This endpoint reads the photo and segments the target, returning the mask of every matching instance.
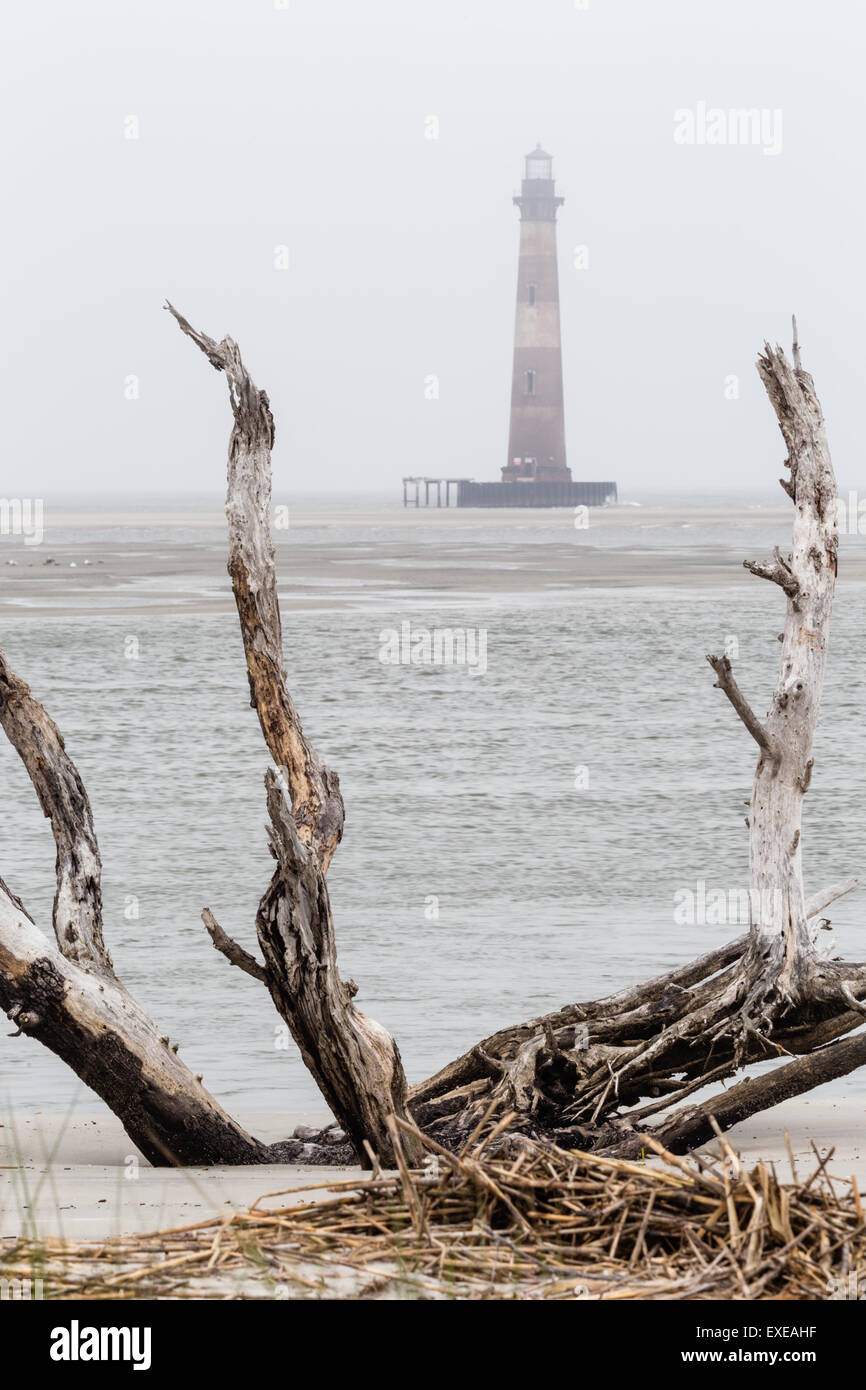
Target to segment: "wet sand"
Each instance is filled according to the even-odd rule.
[[[36,1114],[4,1121],[0,1130],[0,1236],[59,1236],[70,1239],[97,1239],[194,1223],[218,1214],[246,1208],[269,1192],[283,1194],[259,1201],[262,1208],[285,1206],[328,1196],[327,1191],[290,1193],[284,1191],[364,1176],[363,1169],[288,1165],[168,1169],[151,1167],[133,1145],[114,1116],[65,1116]],[[240,1121],[258,1137],[269,1143],[286,1137],[298,1123],[327,1122],[327,1116],[298,1116],[255,1115]]]
[[[784,509],[618,508],[592,510],[587,529],[576,529],[570,509],[541,512],[530,510],[330,510],[293,513],[290,531],[275,530],[281,603],[286,611],[382,606],[394,598],[419,604],[486,602],[519,597],[555,600],[587,588],[707,588],[756,582],[743,570],[743,528],[754,533],[754,554],[762,555],[771,532],[782,543],[790,530],[790,513]],[[230,612],[234,608],[226,568],[225,522],[218,506],[193,511],[51,512],[42,544],[28,546],[21,537],[0,537],[0,616],[12,617]],[[843,538],[844,578],[866,581],[866,546],[862,537]]]

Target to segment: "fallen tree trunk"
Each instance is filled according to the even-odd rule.
[[[53,721],[0,653],[0,722],[28,770],[57,843],[56,892],[53,917],[56,949],[34,923],[21,903],[0,879],[0,1005],[21,1033],[36,1038],[65,1061],[115,1112],[132,1140],[153,1164],[253,1163],[269,1161],[269,1149],[245,1133],[223,1110],[181,1060],[172,1045],[118,981],[102,938],[101,865],[89,798]]]
[[[251,1137],[227,1115],[177,1055],[176,1050],[117,980],[94,970],[83,970],[57,952],[5,885],[0,886],[0,1005],[22,1034],[38,1039],[65,1062],[117,1115],[131,1140],[154,1166],[224,1163],[262,1163],[272,1161],[269,1149]]]
[[[726,1130],[760,1112],[847,1074],[866,1064],[866,1033],[843,1038],[775,1069],[761,1077],[745,1079],[716,1096],[658,1126],[652,1135],[673,1153],[682,1154],[712,1140],[716,1128]],[[616,1145],[617,1154],[630,1147],[631,1156],[636,1156],[640,1145],[640,1135],[635,1135],[628,1146]],[[855,1022],[848,1021],[847,1028],[855,1027],[860,1020],[855,1014]]]

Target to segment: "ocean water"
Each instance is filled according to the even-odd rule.
[[[308,734],[341,777],[347,826],[329,876],[342,973],[359,982],[358,1005],[395,1033],[410,1080],[421,1079],[497,1027],[658,973],[742,932],[739,920],[683,921],[683,899],[719,890],[732,900],[747,883],[746,807],[755,761],[753,744],[718,690],[704,656],[734,643],[739,682],[762,714],[774,685],[783,605],[778,590],[760,582],[543,592],[528,579],[526,594],[469,602],[393,593],[283,620],[289,683]],[[208,905],[226,930],[255,951],[254,916],[270,874],[262,781],[267,759],[248,693],[237,622],[231,614],[137,615],[138,657],[128,656],[129,619],[122,613],[9,619],[1,640],[7,656],[55,718],[90,791],[104,864],[105,933],[120,976],[222,1103],[235,1112],[319,1110],[320,1097],[262,988],[214,953],[199,917]],[[824,703],[803,835],[807,893],[866,867],[866,587],[852,580],[838,586]],[[0,872],[43,928],[50,931],[54,852],[50,831],[15,752],[0,742]],[[0,1036],[0,1108],[98,1111],[99,1104],[60,1062],[33,1040]],[[635,564],[643,546],[671,551],[715,542],[743,556],[783,530],[743,509],[735,519],[702,503],[690,522],[664,521],[655,535],[626,515],[616,542]],[[405,622],[485,631],[487,669],[385,664],[379,659],[383,632]],[[348,541],[373,548],[405,520],[389,511],[362,523],[313,521],[298,542],[317,550]],[[866,960],[863,891],[841,900],[832,911],[840,954]],[[518,566],[558,520],[546,514],[505,535]],[[486,554],[465,517],[436,523],[483,564]],[[139,530],[169,548],[191,543],[184,530],[146,523]],[[117,541],[95,525],[76,540],[97,550]],[[835,1093],[860,1093],[857,1074],[834,1085]],[[477,530],[501,526],[489,515],[475,519]]]

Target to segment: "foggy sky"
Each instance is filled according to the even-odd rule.
[[[37,0],[8,11],[3,49],[4,291],[3,355],[4,457],[3,496],[221,489],[230,417],[225,385],[160,307],[166,297],[205,332],[233,335],[276,413],[275,480],[282,492],[366,488],[399,492],[403,472],[498,478],[506,454],[519,220],[512,205],[526,152],[539,140],[552,155],[560,195],[559,244],[568,460],[575,477],[617,479],[623,487],[772,485],[784,450],[752,363],[765,336],[788,343],[791,311],[797,311],[804,358],[823,400],[838,477],[845,487],[866,483],[863,453],[864,20],[853,0],[725,0],[590,0],[586,11],[570,0],[289,0],[284,9],[270,0]],[[782,110],[783,150],[774,158],[755,146],[677,146],[673,112],[699,104]],[[274,248],[288,246],[289,269],[274,269]],[[576,245],[588,247],[589,269],[573,268]],[[424,399],[426,377],[439,377],[439,400]],[[725,399],[725,378],[739,377],[739,400]],[[128,377],[138,377],[140,399],[124,399]],[[128,116],[139,121],[138,140],[123,137]]]

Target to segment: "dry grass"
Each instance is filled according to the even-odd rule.
[[[830,1179],[825,1157],[809,1179],[780,1184],[773,1169],[761,1164],[748,1173],[721,1138],[717,1160],[683,1161],[655,1146],[662,1163],[625,1162],[525,1143],[516,1155],[497,1153],[496,1130],[457,1157],[424,1139],[432,1155],[432,1168],[381,1175],[326,1185],[330,1198],[276,1210],[257,1209],[153,1234],[101,1242],[20,1241],[0,1252],[0,1278],[39,1274],[51,1299],[254,1298],[339,1297],[343,1298],[732,1299],[826,1299],[835,1279],[866,1264],[866,1224],[855,1181]]]

